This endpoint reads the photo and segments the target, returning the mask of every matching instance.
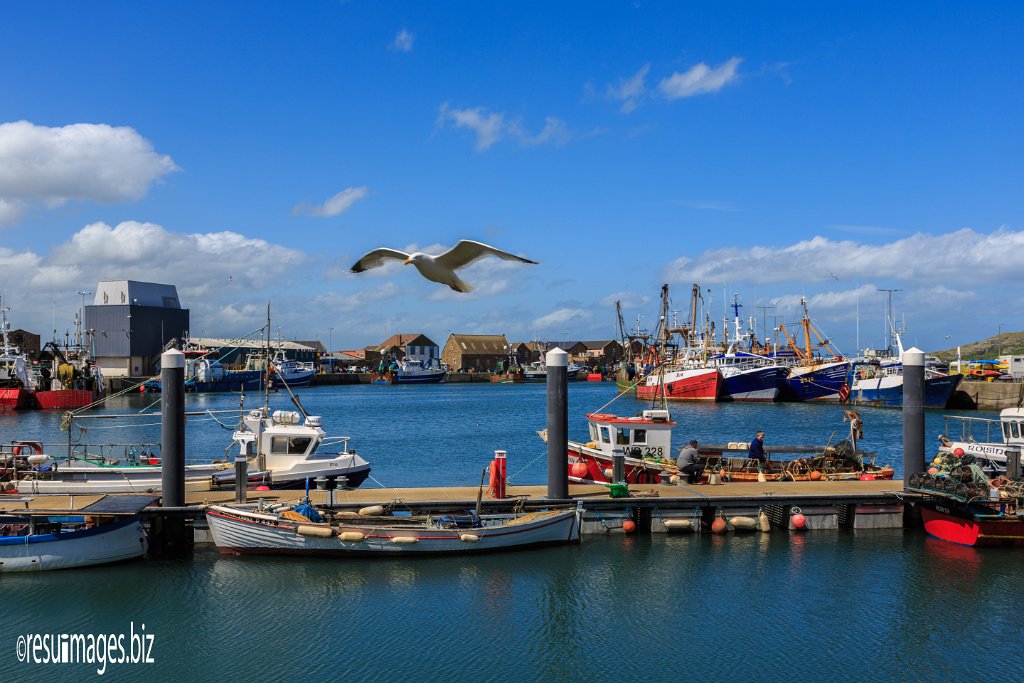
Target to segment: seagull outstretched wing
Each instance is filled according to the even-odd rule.
[[[363,255],[351,268],[351,272],[358,273],[373,268],[378,267],[391,260],[405,261],[410,255],[404,252],[388,248],[378,248]]]
[[[495,256],[507,260],[531,264],[536,264],[537,262],[506,252],[485,244],[471,240],[461,240],[450,250],[436,257],[436,262],[447,269],[455,270],[470,264],[486,256]]]

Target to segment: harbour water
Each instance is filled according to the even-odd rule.
[[[495,448],[507,450],[512,484],[543,484],[546,474],[546,448],[535,432],[545,427],[546,387],[542,384],[497,384],[475,383],[444,385],[356,385],[313,387],[297,391],[307,413],[321,416],[328,434],[352,436],[350,445],[373,465],[373,479],[363,486],[417,486],[476,485]],[[672,434],[675,447],[693,438],[706,443],[751,440],[758,429],[766,430],[766,444],[815,445],[838,442],[848,434],[849,425],[842,422],[843,407],[837,404],[797,403],[747,404],[674,403],[668,406],[678,425]],[[73,439],[86,443],[160,442],[158,394],[131,394],[106,401],[104,414],[153,413],[130,421],[86,420],[76,422],[88,431],[74,430]],[[652,405],[626,396],[603,408],[616,394],[613,383],[572,382],[569,391],[569,438],[588,441],[585,413],[598,411],[630,415]],[[876,463],[893,465],[899,478],[902,474],[902,412],[893,409],[861,408],[865,434],[861,448],[878,453]],[[188,417],[187,458],[200,462],[223,458],[237,419],[220,413]],[[0,440],[35,439],[51,445],[67,443],[67,434],[60,431],[61,413],[35,411],[0,415]],[[186,394],[187,411],[237,410],[240,402],[237,394]],[[943,430],[943,411],[926,411],[926,436],[929,446]],[[295,410],[284,391],[270,395],[270,410]],[[264,397],[251,392],[244,401],[247,408],[261,407]],[[974,417],[994,417],[998,415],[971,411]]]
[[[585,537],[582,545],[468,558],[337,560],[221,556],[204,547],[189,561],[144,561],[75,571],[0,575],[4,606],[0,613],[0,660],[5,680],[81,680],[96,677],[97,664],[28,664],[18,660],[18,638],[30,634],[139,634],[152,635],[151,664],[106,664],[103,680],[415,680],[419,681],[678,680],[707,677],[717,680],[971,680],[990,675],[1014,677],[1024,663],[1017,605],[1024,567],[1013,550],[961,548],[911,532],[877,530],[715,536]],[[475,485],[496,447],[508,450],[514,484],[542,483],[545,449],[534,431],[544,427],[544,386],[441,385],[318,387],[300,393],[308,412],[322,415],[328,432],[352,435],[352,444],[374,466],[374,485]],[[679,423],[674,440],[746,441],[758,427],[766,430],[768,443],[820,443],[845,434],[838,405],[672,405]],[[900,467],[902,427],[900,411],[864,410],[866,449],[878,451],[880,461]],[[37,438],[49,443],[64,441],[57,414],[0,415],[0,439]],[[598,409],[615,395],[613,385],[579,383],[570,386],[570,437],[585,439],[584,412]],[[189,453],[220,458],[231,433],[208,418],[189,418]],[[133,430],[109,429],[95,421],[85,441],[159,440],[159,426],[149,419]],[[236,407],[236,396],[190,395],[188,410]],[[110,401],[111,412],[138,411],[156,398],[149,394]],[[927,413],[928,439],[942,431],[941,413]],[[644,406],[624,398],[607,410],[631,414]],[[272,408],[287,409],[285,396],[272,396]]]

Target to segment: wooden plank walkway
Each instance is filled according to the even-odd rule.
[[[586,506],[605,507],[610,505],[658,507],[728,504],[768,505],[801,503],[806,504],[852,504],[894,500],[884,492],[903,489],[903,481],[843,481],[743,483],[728,483],[716,486],[704,485],[646,485],[631,488],[634,497],[610,499],[607,487],[596,485],[570,485],[569,492],[572,498],[585,501]],[[356,506],[400,502],[412,505],[431,503],[463,507],[476,501],[478,487],[368,488],[334,491],[335,506]],[[9,511],[28,509],[53,510],[78,510],[101,499],[100,495],[22,496],[6,494],[0,497],[0,510]],[[233,502],[234,490],[192,491],[186,493],[186,504],[192,505]],[[267,500],[297,500],[305,495],[302,491],[250,491],[246,492],[249,503],[261,498]],[[547,492],[546,486],[513,486],[508,488],[508,498],[525,497],[533,501],[543,501]],[[315,503],[326,503],[328,492],[311,490],[310,498]],[[483,499],[486,505],[492,501],[485,490]]]

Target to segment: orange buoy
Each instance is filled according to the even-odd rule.
[[[928,474],[933,475],[937,474],[939,470],[935,467],[930,467],[927,471]]]
[[[809,476],[810,480],[817,481],[821,480],[822,476],[821,472],[816,470],[812,470]]]
[[[715,519],[712,523],[711,528],[712,533],[719,534],[724,534],[727,530],[727,524],[725,519],[720,517]]]
[[[872,474],[868,473],[864,473],[866,474],[863,474],[858,478],[862,481],[873,481],[876,479],[875,478]]]
[[[261,486],[257,486],[255,490],[260,491],[269,491],[270,487],[266,485],[259,485]]]
[[[571,467],[571,476],[578,478],[582,478],[588,473],[588,468],[586,464],[582,462],[575,462]]]
[[[798,512],[798,513],[792,515],[791,520],[793,527],[797,529],[804,529],[806,525],[806,519],[803,514]]]
[[[628,519],[623,521],[622,527],[625,533],[629,534],[630,533],[634,533],[636,530],[636,523],[633,521]]]

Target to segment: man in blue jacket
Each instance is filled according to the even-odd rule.
[[[766,461],[766,457],[763,444],[764,436],[764,431],[757,431],[755,438],[750,444],[748,451],[748,459],[755,460],[761,465],[763,466]]]

